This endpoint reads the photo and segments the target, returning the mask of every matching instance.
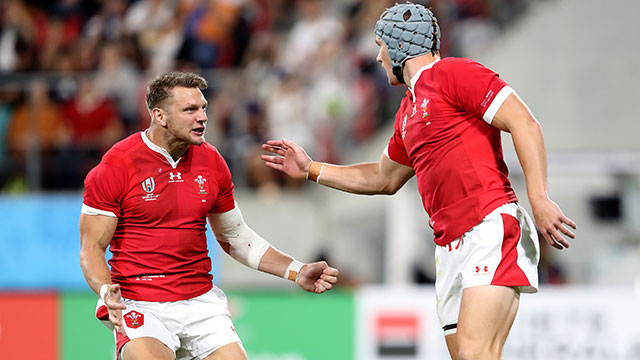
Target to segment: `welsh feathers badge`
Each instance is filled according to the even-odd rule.
[[[425,98],[422,103],[421,107],[422,113],[422,117],[423,119],[429,116],[429,111],[428,107],[429,103],[429,100]]]
[[[208,194],[209,188],[208,180],[203,176],[200,174],[193,178],[196,191],[199,195],[204,195]]]

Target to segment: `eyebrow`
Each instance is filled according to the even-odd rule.
[[[197,104],[193,103],[190,103],[186,105],[181,109],[185,110],[193,108],[197,108],[201,107]],[[204,101],[206,102],[201,106],[206,108],[208,105],[208,101]]]

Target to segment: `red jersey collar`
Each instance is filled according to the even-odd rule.
[[[151,150],[156,152],[164,156],[171,166],[175,169],[182,158],[182,157],[174,161],[172,157],[166,149],[162,148],[155,144],[148,138],[147,133],[150,130],[146,130],[141,132],[141,136],[143,141]]]
[[[424,66],[418,70],[410,80],[409,89],[411,93],[411,96],[412,102],[415,102],[415,95],[414,88],[415,90],[415,85],[423,72],[424,71],[433,67],[435,63],[436,63],[441,60],[440,59],[436,59],[436,60]]]

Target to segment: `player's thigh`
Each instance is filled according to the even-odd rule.
[[[175,358],[173,351],[159,340],[151,337],[140,337],[129,341],[124,347],[122,351],[122,360],[145,360],[149,359],[168,360],[174,360]]]
[[[519,294],[514,288],[502,286],[487,285],[470,287],[463,290],[458,323],[456,343],[459,350],[469,350],[473,352],[488,352],[493,354],[500,353],[518,310],[519,302]]]
[[[225,345],[219,348],[215,351],[206,357],[204,360],[247,360],[247,355],[241,343],[236,342]]]

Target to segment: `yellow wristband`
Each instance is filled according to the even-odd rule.
[[[303,263],[294,259],[288,266],[285,272],[284,277],[284,278],[292,281],[297,282],[299,272],[304,265]]]
[[[324,167],[325,163],[323,163],[312,161],[309,167],[309,170],[307,174],[307,179],[318,183],[318,179]]]

